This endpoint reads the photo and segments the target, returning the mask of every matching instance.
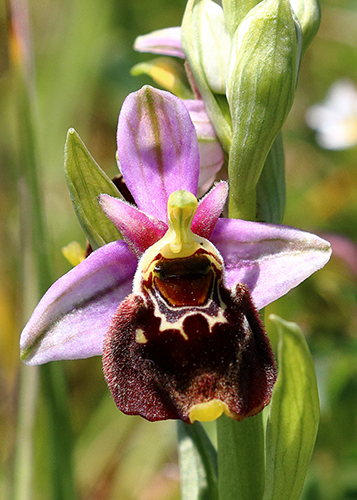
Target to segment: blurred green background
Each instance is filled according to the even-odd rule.
[[[267,316],[272,312],[299,324],[305,333],[314,357],[318,377],[322,414],[317,443],[302,498],[306,500],[357,500],[357,248],[354,243],[357,238],[357,147],[342,151],[326,151],[317,146],[314,133],[306,126],[304,116],[309,106],[324,99],[330,85],[340,78],[349,78],[357,83],[357,0],[323,0],[322,5],[322,23],[319,33],[304,57],[295,102],[284,129],[287,177],[287,210],[284,223],[328,237],[332,234],[349,240],[336,239],[336,253],[326,267],[266,310],[268,333],[273,329]],[[59,277],[70,268],[60,249],[74,239],[85,245],[85,239],[72,209],[63,174],[63,148],[68,127],[76,129],[94,157],[111,178],[116,174],[115,151],[116,124],[121,104],[127,94],[152,81],[148,78],[130,76],[130,67],[151,57],[133,52],[132,46],[136,36],[161,28],[180,25],[185,5],[185,0],[60,0],[31,0],[29,6],[36,72],[37,100],[34,117],[49,236],[49,245],[54,276]],[[75,438],[74,471],[79,498],[84,500],[172,500],[180,498],[176,446],[176,428],[174,422],[148,423],[142,419],[122,415],[111,400],[102,375],[100,358],[64,363],[69,387],[70,416]],[[0,373],[0,498],[12,498],[13,492],[16,435],[19,410],[19,379],[20,367],[18,341],[21,329],[38,299],[31,259],[26,259],[30,224],[22,154],[21,115],[19,108],[18,76],[11,59],[8,11],[5,4],[0,4]],[[34,452],[34,482],[28,497],[38,500],[51,498],[49,479],[48,411],[40,389],[33,440]]]

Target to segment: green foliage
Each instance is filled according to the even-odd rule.
[[[256,187],[257,215],[257,219],[264,222],[268,222],[278,224],[282,224],[284,219],[286,200],[285,171],[285,161],[282,134],[279,133],[272,146],[265,161],[264,166]]]
[[[278,359],[279,372],[273,393],[267,426],[266,447],[266,474],[264,500],[298,500],[303,486],[313,451],[319,422],[319,400],[314,365],[305,339],[298,325],[287,322],[276,316],[270,318],[279,330]]]
[[[120,233],[112,223],[105,215],[98,202],[98,196],[103,193],[122,198],[120,193],[115,186],[91,156],[77,133],[73,129],[69,129],[65,149],[65,171],[67,184],[75,212],[83,230],[86,235],[91,246],[94,250],[106,243],[121,239]]]
[[[196,422],[190,426],[180,421],[178,423],[179,457],[182,500],[218,500],[218,481],[217,458],[217,453],[206,433],[204,428],[201,423]]]
[[[255,190],[267,156],[272,144],[285,121],[294,99],[298,68],[300,60],[300,30],[288,0],[265,0],[252,9],[240,24],[233,37],[227,80],[227,96],[232,119],[233,131],[228,168],[230,183],[230,217],[254,219],[255,213]]]

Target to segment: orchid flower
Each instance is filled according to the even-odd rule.
[[[306,121],[310,128],[317,132],[316,140],[321,147],[330,150],[340,150],[352,147],[357,144],[357,90],[356,86],[352,81],[346,80],[339,80],[333,84],[329,90],[326,98],[323,103],[315,104],[308,109],[306,115]]]
[[[40,364],[59,359],[74,359],[103,355],[104,374],[116,404],[124,413],[141,415],[149,420],[179,418],[188,423],[198,420],[213,420],[223,412],[237,420],[257,413],[269,402],[276,375],[274,358],[257,311],[286,293],[324,265],[330,257],[330,244],[315,235],[289,227],[220,217],[228,192],[227,182],[220,182],[198,203],[196,197],[199,174],[199,150],[194,126],[182,101],[169,93],[146,86],[126,98],[120,113],[117,138],[120,167],[136,206],[103,193],[98,199],[105,213],[121,232],[123,239],[102,246],[53,284],[41,300],[23,331],[20,344],[23,360],[29,364]]]

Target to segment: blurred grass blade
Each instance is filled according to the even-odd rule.
[[[277,327],[279,332],[278,357],[279,373],[273,393],[270,413],[267,426],[267,453],[266,482],[264,500],[295,500],[299,499],[313,451],[319,423],[319,403],[317,385],[313,362],[308,346],[300,328],[294,323],[287,322],[272,314],[270,318]]]
[[[264,433],[262,416],[262,412],[252,417],[250,417],[238,422],[224,415],[217,420],[218,459],[219,477],[219,500],[262,500],[264,489],[264,475],[265,471],[264,454]]]
[[[33,435],[34,428],[38,394],[38,379],[39,371],[38,367],[30,367],[23,364],[20,368],[20,383],[19,406],[17,428],[17,443],[15,456],[13,489],[12,496],[13,500],[31,500],[33,496],[33,462],[34,458]]]
[[[52,476],[52,500],[73,500],[77,498],[73,470],[73,443],[74,439],[70,419],[70,406],[68,398],[67,383],[63,369],[63,363],[48,363],[41,366],[41,383],[42,389],[47,400],[47,406],[50,429],[51,447],[56,456],[52,465],[53,469]]]
[[[120,193],[113,183],[91,156],[78,134],[74,129],[69,129],[65,147],[65,172],[67,185],[76,214],[81,226],[87,237],[90,244],[94,250],[105,244],[116,240],[121,239],[121,235],[114,225],[106,216],[100,207],[97,199],[100,194],[105,193],[115,197],[123,198]]]
[[[11,62],[14,75],[16,98],[16,127],[18,135],[20,164],[19,173],[20,185],[28,197],[28,203],[26,207],[30,221],[20,229],[21,243],[27,250],[26,260],[33,262],[33,272],[31,276],[31,287],[26,281],[28,276],[22,276],[24,304],[28,304],[34,300],[37,292],[44,293],[53,281],[50,256],[48,249],[48,238],[41,185],[42,177],[39,159],[38,130],[36,118],[37,104],[37,95],[35,78],[35,68],[31,40],[31,25],[27,0],[12,0],[9,4],[9,18],[11,30]],[[39,462],[47,460],[51,466],[51,499],[56,500],[74,500],[76,496],[71,465],[72,437],[67,401],[66,382],[62,365],[58,364],[50,371],[54,376],[48,377],[49,370],[45,365],[40,368],[30,367],[22,372],[19,406],[19,433],[17,441],[13,478],[17,482],[21,476],[21,484],[13,484],[13,499],[22,500],[35,497],[32,489],[35,485],[33,479],[36,471],[32,457],[36,458],[34,454],[33,425],[35,421],[37,380],[38,370],[44,386],[44,401],[49,411],[50,432],[45,436],[51,447],[51,455],[44,457],[40,450]],[[31,243],[32,249],[27,248],[27,243]],[[36,288],[35,294],[29,295]],[[28,387],[32,381],[33,388]],[[24,271],[28,270],[24,263]],[[28,222],[24,216],[23,222]]]
[[[203,427],[198,421],[190,426],[180,421],[178,423],[179,457],[181,480],[181,486],[182,500],[218,500],[217,471],[217,453],[206,433]]]

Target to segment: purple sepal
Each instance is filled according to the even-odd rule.
[[[128,188],[132,194],[139,209],[160,220],[167,221],[167,201],[170,194],[177,190],[186,190],[196,195],[198,186],[199,164],[199,150],[194,126],[190,118],[189,113],[182,101],[168,92],[160,91],[149,86],[145,86],[140,90],[129,95],[124,102],[119,118],[117,137],[118,143],[118,153],[121,170]]]
[[[95,251],[85,260],[62,277],[50,287],[39,303],[22,333],[20,345],[22,359],[28,364],[33,365],[61,359],[73,359],[84,358],[102,354],[102,346],[104,337],[114,313],[120,303],[131,291],[132,280],[137,264],[137,260],[124,241],[116,241],[108,244]]]
[[[200,158],[200,167],[198,185],[198,197],[207,192],[214,181],[217,173],[223,165],[224,157],[222,148],[219,142],[212,124],[205,109],[204,101],[199,99],[193,100],[185,100],[183,101],[190,114],[190,117],[195,127],[198,139]]]
[[[316,235],[286,226],[252,222],[234,219],[219,219],[212,235],[211,241],[221,253],[225,263],[226,275],[225,281],[228,288],[232,288],[238,283],[243,283],[247,285],[257,308],[260,309],[281,297],[327,263],[331,254],[330,244]]]

